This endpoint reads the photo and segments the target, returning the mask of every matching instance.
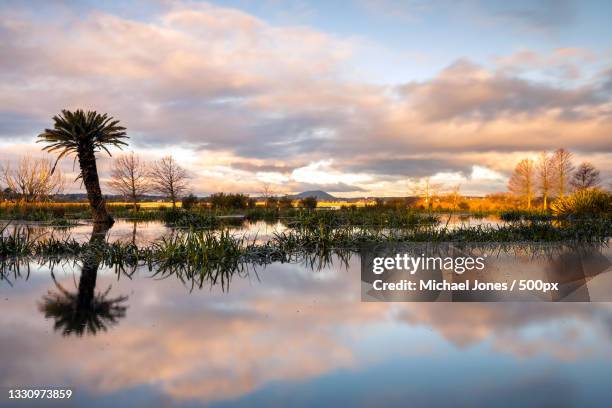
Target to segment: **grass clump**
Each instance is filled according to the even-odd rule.
[[[163,212],[163,221],[170,226],[180,228],[214,228],[219,226],[220,222],[216,216],[210,212],[204,213],[182,210],[171,210]]]
[[[227,287],[232,276],[243,271],[247,268],[247,263],[252,261],[248,255],[254,246],[246,243],[245,239],[232,235],[226,230],[217,233],[207,230],[191,230],[187,232],[179,232],[163,238],[154,243],[147,255],[147,263],[150,270],[155,270],[154,276],[164,278],[171,275],[178,277],[183,282],[189,281],[194,286],[202,287],[206,281],[213,285],[220,284],[223,289]]]
[[[7,224],[0,229],[0,256],[12,256],[16,257],[23,256],[27,256],[33,253],[37,237],[33,236],[31,228],[18,227],[13,229],[12,232],[6,233],[10,224]]]
[[[321,230],[327,228],[335,228],[352,226],[377,229],[388,228],[417,228],[425,226],[431,226],[439,223],[439,219],[438,215],[420,213],[399,209],[387,209],[383,210],[371,208],[348,208],[350,209],[309,211],[305,210],[298,211],[293,218],[287,221],[289,227],[299,230]]]
[[[591,217],[604,216],[608,217],[612,216],[612,194],[598,189],[584,189],[576,192],[568,196],[559,199],[552,203],[551,208],[554,215],[560,217]]]
[[[500,212],[500,219],[505,222],[511,223],[516,222],[541,222],[550,221],[554,219],[552,215],[546,212],[542,211],[516,210],[512,210],[508,211]]]

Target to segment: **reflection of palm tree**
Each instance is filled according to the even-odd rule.
[[[46,318],[53,318],[55,322],[54,329],[60,331],[65,335],[75,334],[81,337],[84,333],[95,334],[101,330],[106,331],[108,327],[116,324],[119,319],[125,316],[127,307],[123,303],[128,299],[127,295],[113,298],[107,297],[111,286],[104,292],[96,294],[95,289],[100,260],[95,248],[103,243],[108,227],[100,226],[103,224],[95,224],[89,244],[89,248],[85,251],[77,293],[72,293],[67,290],[57,281],[52,272],[52,277],[58,292],[49,291],[40,304],[39,309],[44,313]]]

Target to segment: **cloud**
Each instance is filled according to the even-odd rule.
[[[339,182],[340,183],[327,184],[305,183],[298,183],[292,188],[296,191],[301,191],[299,192],[308,191],[319,190],[331,193],[363,193],[368,191],[361,187],[354,185],[350,185],[345,183]],[[356,194],[359,195],[364,195],[362,194]]]
[[[559,116],[573,114],[580,116],[589,114],[588,109],[604,104],[605,100],[598,95],[595,89],[588,87],[566,90],[503,75],[496,75],[466,60],[460,60],[443,70],[435,79],[422,83],[407,84],[400,89],[411,102],[411,107],[424,116],[426,120],[437,121],[444,121],[459,118],[470,118],[488,120],[510,115],[537,116],[548,111],[557,110]]]
[[[402,158],[394,158],[366,159],[355,161],[348,166],[349,169],[355,171],[363,171],[380,175],[395,175],[399,177],[426,177],[440,171],[453,171],[465,173],[469,171],[469,165],[461,160],[456,160],[446,157],[423,157],[407,156]]]
[[[517,2],[480,2],[483,10],[493,16],[511,23],[516,24],[522,28],[534,31],[550,31],[555,32],[567,27],[574,23],[576,14],[574,1],[569,0],[535,0],[537,1]]]
[[[581,48],[571,47],[563,47],[557,48],[547,53],[541,53],[526,49],[520,50],[511,54],[498,57],[494,60],[500,72],[509,75],[518,75],[533,72],[538,72],[545,77],[558,79],[562,81],[571,83],[583,78],[583,68],[588,66],[598,60],[598,56],[590,50]]]
[[[514,166],[515,153],[566,147],[580,154],[603,154],[603,176],[612,173],[611,147],[612,119],[609,72],[571,86],[561,80],[545,81],[522,77],[526,66],[560,66],[565,62],[602,58],[583,49],[560,48],[544,55],[525,49],[509,56],[497,56],[492,67],[461,58],[428,79],[393,85],[374,85],[352,80],[350,61],[356,49],[354,40],[299,26],[277,26],[239,10],[207,4],[175,3],[158,7],[145,20],[94,10],[54,9],[53,19],[41,24],[38,16],[27,10],[6,12],[0,18],[0,50],[4,57],[0,63],[0,143],[29,143],[60,109],[83,107],[109,112],[127,126],[134,150],[153,158],[164,152],[179,152],[194,175],[194,190],[197,194],[222,190],[251,192],[260,191],[263,183],[275,183],[288,193],[307,185],[330,186],[338,191],[401,194],[407,178],[419,178],[441,173],[470,175],[474,165],[483,165],[504,175]],[[474,190],[484,194],[499,186],[474,183]],[[331,168],[313,168],[314,163],[334,163]]]

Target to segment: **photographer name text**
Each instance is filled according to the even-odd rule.
[[[514,280],[511,282],[483,282],[476,280],[473,281],[467,280],[460,282],[451,282],[444,280],[439,281],[432,279],[427,280],[423,279],[418,281],[406,280],[404,279],[396,282],[386,282],[382,280],[375,280],[373,283],[374,290],[379,291],[512,291],[516,290],[521,291],[535,291],[544,293],[558,290],[558,283],[547,282],[540,280]]]

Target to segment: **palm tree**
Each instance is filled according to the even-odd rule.
[[[82,180],[87,191],[88,200],[92,209],[94,223],[112,225],[114,221],[107,210],[100,186],[96,162],[95,152],[103,150],[109,154],[108,146],[115,146],[120,148],[128,145],[123,139],[127,138],[125,128],[118,125],[119,121],[114,119],[106,114],[99,114],[94,111],[84,111],[79,109],[75,111],[63,110],[61,114],[53,117],[54,129],[47,129],[42,133],[38,135],[39,141],[49,144],[42,149],[49,152],[59,151],[53,170],[62,157],[75,153],[81,167],[79,176]]]

